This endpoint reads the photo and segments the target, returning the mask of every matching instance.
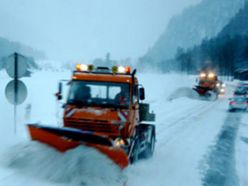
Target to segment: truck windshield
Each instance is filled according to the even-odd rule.
[[[71,84],[68,97],[67,104],[73,104],[79,106],[94,106],[122,108],[127,108],[130,104],[130,89],[129,84],[125,83],[100,82],[84,81],[72,81]]]

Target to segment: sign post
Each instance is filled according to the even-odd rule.
[[[18,88],[17,83],[18,77],[17,79],[18,75],[18,64],[17,66],[18,58],[17,53],[14,53],[14,102],[16,103],[17,101],[17,96]],[[17,119],[17,114],[16,105],[15,103],[14,105],[14,132],[16,135],[16,129],[17,123],[16,125],[17,121],[16,121]]]
[[[7,74],[14,79],[8,83],[5,89],[5,95],[7,99],[10,103],[14,105],[14,132],[16,135],[17,129],[17,105],[22,104],[25,100],[27,96],[27,89],[24,83],[18,79],[24,76],[26,76],[25,75],[28,69],[27,60],[24,59],[26,58],[22,56],[17,53],[14,53],[7,58],[6,70]],[[22,60],[19,60],[20,57],[22,57]]]

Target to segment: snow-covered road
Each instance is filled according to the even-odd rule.
[[[237,174],[239,178],[239,185],[242,186],[247,186],[248,184],[248,142],[248,115],[247,113],[242,115],[240,124],[239,125],[239,131],[238,129],[235,145],[235,160],[236,165],[235,167],[237,171]]]
[[[182,99],[174,101],[177,103],[171,103],[177,105],[170,112],[166,111],[162,114],[163,118],[160,122],[157,129],[158,133],[158,140],[154,157],[148,161],[144,161],[131,167],[127,170],[130,183],[130,185],[151,185],[155,182],[157,186],[169,185],[172,186],[189,185],[187,186],[197,185],[201,185],[201,165],[204,160],[205,156],[208,152],[208,147],[214,144],[216,136],[217,136],[222,126],[226,114],[225,109],[226,105],[224,101],[221,100],[217,102],[196,101],[192,104],[192,100]],[[165,114],[171,112],[175,113],[168,116]],[[185,105],[180,107],[180,103]]]
[[[128,178],[128,186],[189,186],[212,185],[208,176],[215,176],[214,171],[213,162],[223,160],[218,158],[219,155],[216,149],[223,145],[221,138],[225,130],[228,125],[232,136],[228,144],[230,148],[235,150],[226,152],[231,154],[225,161],[228,171],[220,172],[229,178],[230,173],[235,173],[231,179],[226,182],[231,183],[240,184],[240,186],[246,186],[248,182],[246,176],[248,172],[248,162],[247,158],[248,146],[248,132],[247,113],[235,113],[231,115],[227,112],[227,97],[221,98],[216,102],[204,101],[182,97],[169,101],[168,98],[174,91],[181,87],[192,87],[194,83],[194,77],[190,77],[183,75],[168,74],[164,75],[158,74],[140,74],[140,81],[145,87],[147,92],[146,97],[152,108],[157,115],[156,128],[157,126],[157,137],[156,150],[153,158],[147,160],[143,160],[135,164],[130,166],[122,173],[105,158],[98,153],[85,149],[77,149],[64,155],[58,153],[45,146],[34,145],[34,143],[30,143],[26,133],[24,123],[27,121],[25,110],[26,105],[30,103],[32,106],[31,116],[28,120],[36,121],[40,121],[44,123],[58,123],[57,120],[58,113],[56,109],[56,104],[53,95],[57,87],[56,83],[60,79],[69,78],[70,73],[39,72],[34,75],[33,79],[24,79],[29,89],[29,96],[27,100],[23,105],[19,107],[19,119],[18,132],[17,136],[13,136],[12,115],[12,108],[6,101],[2,92],[0,95],[0,99],[3,100],[0,109],[0,117],[1,121],[0,126],[0,140],[3,142],[0,148],[1,155],[0,162],[0,185],[13,186],[56,186],[71,185],[75,186],[112,185],[114,186],[119,184],[120,176],[124,179]],[[8,80],[5,73],[0,73],[0,90],[3,90]],[[91,155],[89,159],[79,155],[81,153]],[[87,163],[92,160],[94,163]],[[214,162],[214,166],[219,164]],[[236,181],[232,182],[235,177]]]

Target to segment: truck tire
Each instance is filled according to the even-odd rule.
[[[134,143],[134,145],[131,157],[130,158],[130,163],[132,164],[136,163],[139,159],[140,149],[140,142],[138,138],[137,138]]]
[[[151,137],[145,151],[143,153],[143,157],[147,159],[152,157],[154,153],[155,147],[155,143],[156,141],[154,129],[153,129]]]
[[[235,109],[232,108],[232,109],[227,110],[230,112],[235,112]]]

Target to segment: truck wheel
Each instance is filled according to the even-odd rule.
[[[152,134],[150,141],[147,146],[146,149],[143,154],[143,157],[147,159],[152,157],[154,153],[155,145],[155,141],[156,141],[155,137],[155,133],[153,131]]]
[[[140,143],[138,139],[136,139],[135,142],[133,149],[132,156],[131,154],[130,160],[131,165],[132,164],[136,163],[139,159],[140,147]]]

